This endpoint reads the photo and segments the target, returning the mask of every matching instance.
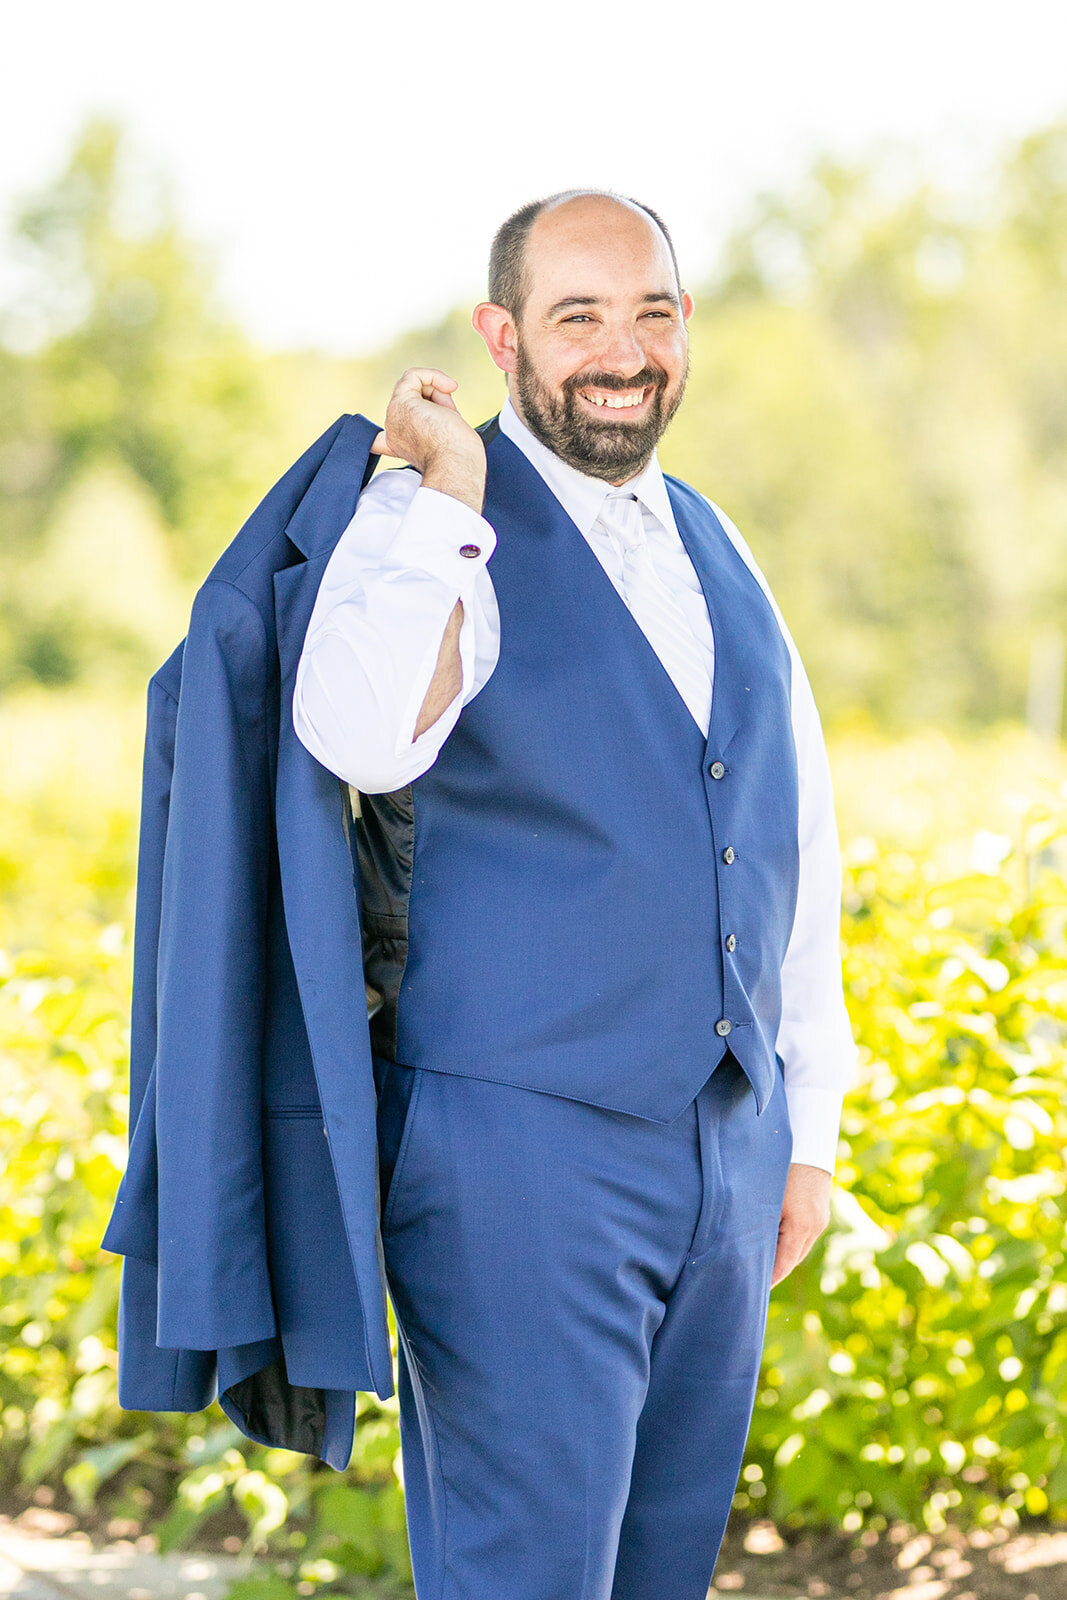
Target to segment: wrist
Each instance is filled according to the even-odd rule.
[[[432,459],[427,462],[421,476],[422,486],[447,494],[469,506],[476,514],[481,515],[484,502],[486,472],[484,463],[450,459]]]

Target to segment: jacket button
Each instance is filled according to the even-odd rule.
[[[720,1036],[727,1036],[732,1030],[732,1023],[727,1019],[720,1019],[715,1026],[716,1033]]]
[[[735,935],[732,933],[727,936],[725,943],[727,951],[731,953],[736,949],[737,939]]]
[[[732,846],[727,846],[722,853],[722,859],[727,864],[732,864],[735,859],[735,852]]]
[[[459,552],[461,556],[469,558],[477,558],[481,553],[481,547],[475,544],[466,544],[461,546]]]
[[[713,779],[721,779],[725,774],[726,770],[724,764],[720,761],[715,761],[710,766],[708,770]]]

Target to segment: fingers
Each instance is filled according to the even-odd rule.
[[[784,1215],[780,1221],[776,1252],[771,1282],[772,1287],[791,1272],[809,1253],[824,1230],[822,1224]]]
[[[793,1231],[784,1229],[779,1233],[770,1286],[773,1287],[790,1273],[802,1258],[804,1253],[800,1247],[801,1242]]]
[[[419,395],[423,398],[444,403],[448,395],[458,387],[458,382],[439,369],[417,368],[407,369],[398,381],[394,393],[397,398]]]
[[[405,370],[396,384],[387,409],[392,408],[396,402],[409,402],[415,399],[422,399],[458,412],[452,393],[458,386],[458,381],[439,369],[413,367]],[[380,430],[370,447],[370,454],[377,456],[397,455],[396,450],[390,447],[386,430]],[[391,422],[387,413],[387,426]],[[402,454],[397,459],[406,459]]]
[[[383,429],[375,438],[370,450],[377,456],[385,455],[408,462],[424,473],[427,463],[436,460],[460,461],[468,468],[478,468],[484,478],[484,445],[462,415],[452,395],[459,385],[456,379],[440,369],[414,366],[405,370],[396,383],[386,409]],[[446,410],[453,414],[450,419],[442,415]]]

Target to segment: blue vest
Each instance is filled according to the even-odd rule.
[[[464,708],[432,768],[399,792],[363,797],[357,835],[367,980],[378,997],[370,1028],[375,1054],[413,1066],[550,1092],[666,1123],[684,1110],[729,1046],[746,1072],[762,1113],[774,1088],[782,963],[794,919],[799,865],[797,771],[790,707],[791,664],[786,644],[767,598],[704,498],[678,479],[665,479],[679,532],[701,581],[715,639],[711,728],[706,741],[660,660],[585,539],[525,455],[491,423],[485,431],[488,470],[485,515],[498,537],[488,564],[500,612],[502,649],[490,679]]]

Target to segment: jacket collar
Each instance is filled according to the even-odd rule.
[[[359,496],[377,466],[379,457],[369,455],[370,445],[381,428],[361,413],[345,416],[327,455],[285,529],[287,537],[308,559],[331,551],[354,514]]]

